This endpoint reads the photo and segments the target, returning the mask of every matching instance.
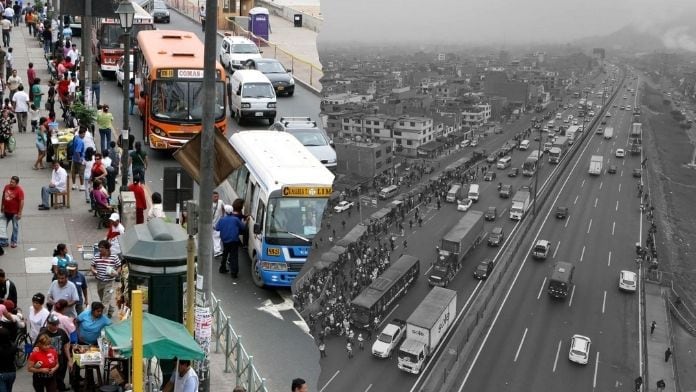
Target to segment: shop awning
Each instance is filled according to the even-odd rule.
[[[144,358],[172,359],[176,358],[192,360],[200,360],[204,359],[204,353],[193,337],[189,334],[184,325],[149,313],[143,313],[143,354]],[[125,357],[132,357],[132,317],[120,323],[106,327],[105,333],[115,349],[119,350],[120,354]]]

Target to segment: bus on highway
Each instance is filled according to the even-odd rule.
[[[216,79],[215,92],[203,92],[203,57],[204,45],[196,35],[185,31],[163,30],[140,31],[137,37],[139,48],[134,62],[135,94],[143,123],[144,141],[153,149],[175,149],[180,147],[201,131],[202,123],[204,97],[206,93],[213,93],[215,97],[215,129],[225,134],[227,126],[226,108],[227,96],[227,76],[222,66],[216,62]]]
[[[230,205],[237,197],[245,200],[243,213],[248,216],[248,251],[253,282],[258,286],[290,287],[306,261],[315,237],[321,228],[323,214],[331,195],[334,176],[295,136],[285,131],[238,131],[228,139],[244,165],[236,169],[220,187],[221,195]]]
[[[420,263],[418,259],[409,255],[403,255],[380,276],[376,279],[355,298],[351,304],[351,321],[356,328],[367,329],[371,327],[375,327],[374,322],[376,318],[379,321],[383,320],[395,306],[397,301],[418,278],[420,267]]]
[[[115,75],[117,68],[117,63],[124,52],[124,34],[119,20],[119,16],[114,13],[114,17],[104,18],[96,18],[96,24],[92,34],[92,52],[103,74],[108,73]],[[135,39],[140,31],[155,29],[153,17],[148,12],[135,2],[131,2],[135,11],[132,28],[130,33],[131,41],[131,47],[134,52],[137,47],[137,44]]]
[[[572,287],[574,268],[574,264],[560,261],[555,263],[549,280],[547,292],[551,296],[557,298],[565,298]]]
[[[539,160],[538,155],[538,151],[534,150],[527,159],[523,162],[522,172],[524,176],[529,176],[529,177],[533,176],[537,169],[538,161]]]

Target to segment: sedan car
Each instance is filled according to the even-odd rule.
[[[639,168],[635,168],[637,169],[633,169],[632,173],[633,177],[640,178],[641,176],[641,169]]]
[[[349,201],[344,200],[340,202],[334,207],[334,211],[338,213],[351,209],[354,205],[354,203]]]
[[[254,69],[263,73],[270,81],[276,91],[277,94],[282,95],[292,96],[294,93],[295,82],[290,70],[285,68],[278,60],[269,58],[262,58],[258,59],[250,59],[245,62],[245,67],[248,69]]]
[[[501,244],[504,240],[504,231],[502,227],[494,227],[488,237],[488,245],[491,246],[500,246]]]
[[[588,363],[590,354],[591,340],[590,338],[579,334],[575,334],[571,339],[569,354],[569,360],[584,365]]]
[[[476,268],[473,275],[476,279],[483,280],[489,276],[492,271],[494,264],[491,259],[484,259]]]
[[[472,205],[474,200],[467,198],[464,199],[457,202],[457,210],[466,212]]]
[[[519,173],[519,168],[512,168],[508,173],[508,177],[516,177]]]
[[[563,219],[567,217],[568,215],[568,207],[560,206],[558,208],[557,206],[556,212],[555,214],[557,219]]]
[[[615,156],[618,158],[624,158],[625,156],[625,150],[623,149],[617,149],[615,153]]]
[[[496,219],[497,215],[497,209],[495,206],[491,206],[487,208],[487,210],[484,215],[485,220],[489,221],[493,221]]]
[[[617,166],[615,165],[610,165],[607,171],[610,174],[615,174],[617,171]]]
[[[154,1],[151,13],[153,17],[155,24],[160,22],[165,23],[170,23],[170,12],[167,6],[164,2],[160,1]]]
[[[489,171],[485,173],[484,177],[484,181],[493,181],[496,177],[496,173],[492,171]]]
[[[625,270],[621,270],[619,278],[619,289],[625,291],[631,292],[635,292],[637,287],[637,274],[634,272]]]

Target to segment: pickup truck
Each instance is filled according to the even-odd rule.
[[[406,325],[405,321],[398,319],[394,319],[387,324],[377,336],[376,340],[372,346],[372,355],[381,358],[390,358],[392,354],[401,342],[405,335]]]

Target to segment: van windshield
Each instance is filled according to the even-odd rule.
[[[258,83],[244,83],[242,86],[242,92],[241,96],[249,98],[271,98],[275,97],[274,91],[272,85],[269,83],[265,83],[262,82]]]

